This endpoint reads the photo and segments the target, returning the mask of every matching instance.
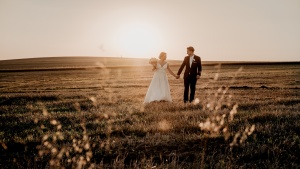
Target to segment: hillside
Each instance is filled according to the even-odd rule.
[[[148,59],[138,58],[131,58],[109,57],[86,57],[80,56],[82,57],[56,57],[34,58],[9,60],[0,61],[0,71],[4,72],[9,71],[26,71],[49,70],[64,70],[68,69],[68,70],[72,69],[77,70],[94,68],[123,67],[148,66],[149,66]],[[227,61],[202,61],[202,65],[206,66],[219,64],[228,65],[256,65],[277,64],[299,64],[300,62],[249,62]],[[178,66],[183,62],[180,60],[168,60],[169,65],[174,65]]]
[[[0,70],[13,70],[46,69],[80,69],[93,68],[112,67],[116,67],[139,66],[149,66],[148,59],[134,58],[127,58],[107,57],[48,57],[44,58],[36,58],[22,59],[8,60],[0,61]],[[168,60],[169,64],[180,64],[182,61]]]

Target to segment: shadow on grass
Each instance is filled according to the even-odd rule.
[[[35,103],[40,101],[41,102],[51,101],[55,101],[59,100],[59,96],[42,96],[44,95],[39,96],[29,95],[25,95],[27,96],[23,96],[5,97],[0,97],[0,105],[25,105],[29,103]]]

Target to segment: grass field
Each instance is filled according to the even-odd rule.
[[[143,105],[143,101],[153,74],[147,60],[139,59],[79,58],[48,58],[44,59],[35,59],[0,61],[0,168],[184,168],[300,168],[300,63],[285,63],[267,64],[251,63],[214,65],[214,63],[204,63],[202,77],[197,83],[196,97],[199,102],[186,105],[182,103],[183,93],[183,79],[175,79],[168,74],[173,103],[159,102]],[[171,68],[175,73],[178,69],[180,61],[170,61]]]

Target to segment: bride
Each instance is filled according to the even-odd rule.
[[[159,60],[153,63],[154,68],[152,69],[155,71],[151,82],[146,95],[145,98],[144,103],[149,103],[153,101],[167,101],[172,102],[172,98],[171,97],[169,84],[166,72],[166,70],[168,70],[170,74],[174,76],[176,79],[176,75],[172,72],[169,65],[166,61],[167,55],[165,52],[161,52],[159,56]]]

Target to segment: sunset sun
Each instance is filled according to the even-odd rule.
[[[159,35],[157,30],[152,26],[150,26],[146,24],[128,24],[120,29],[117,35],[116,40],[120,49],[122,55],[126,57],[143,58],[151,57],[152,56],[157,54],[158,50],[160,47],[162,41],[160,35]]]

